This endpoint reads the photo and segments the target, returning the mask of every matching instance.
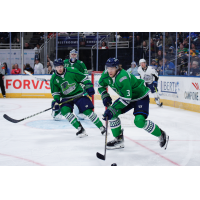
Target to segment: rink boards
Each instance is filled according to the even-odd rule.
[[[158,83],[158,92],[163,103],[165,105],[197,112],[200,112],[200,77],[189,77],[167,76],[160,76]],[[50,91],[49,81],[46,82],[42,81],[38,81],[30,76],[28,75],[10,75],[6,76],[4,81],[6,92],[6,96],[9,98],[52,98]],[[94,82],[94,87],[96,92],[95,99],[100,99],[100,95],[98,94],[97,87],[97,83],[101,75],[96,75]],[[114,100],[118,98],[118,96],[112,89],[108,88],[108,90]],[[36,77],[40,78],[44,78],[48,80],[51,78],[51,75],[37,75]],[[154,97],[150,92],[151,103],[155,103]],[[0,94],[1,99],[3,94]]]

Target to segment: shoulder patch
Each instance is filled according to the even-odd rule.
[[[80,61],[80,63],[83,63],[83,61]]]
[[[126,79],[128,78],[125,76],[121,78],[120,79],[119,81],[121,82]]]

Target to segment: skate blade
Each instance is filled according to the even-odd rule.
[[[163,147],[165,151],[167,148],[168,142],[169,140],[169,136],[166,136],[166,142],[164,146]]]
[[[77,137],[82,138],[88,136],[84,131],[83,133],[82,133],[78,135],[77,136]]]
[[[114,147],[110,147],[106,146],[106,149],[109,150],[119,149],[124,148],[124,145],[121,145],[117,147],[116,146]]]

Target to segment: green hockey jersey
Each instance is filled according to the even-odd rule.
[[[102,73],[101,77],[98,83],[98,90],[101,95],[103,100],[103,98],[107,92],[105,87],[110,86],[120,97],[112,106],[115,110],[120,110],[126,107],[130,102],[137,101],[147,96],[150,90],[149,88],[145,86],[145,82],[141,79],[137,79],[134,75],[130,74],[123,69],[121,71],[117,72],[117,75],[113,78],[111,78],[106,70]]]
[[[73,67],[77,69],[82,73],[85,75],[88,75],[88,71],[85,64],[81,61],[79,60],[77,60],[73,63],[69,61],[71,60],[67,59],[65,60],[64,61],[64,67]]]
[[[68,99],[73,98],[80,95],[84,93],[80,83],[84,85],[85,87],[85,89],[87,89],[93,86],[90,80],[88,80],[87,76],[82,73],[73,67],[68,67],[70,68],[64,68],[64,73],[61,75],[60,75],[56,72],[53,74],[50,81],[51,93],[55,101],[56,100],[60,100],[60,98]]]

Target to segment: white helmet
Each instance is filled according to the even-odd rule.
[[[146,62],[146,60],[142,58],[142,59],[139,60],[139,65],[143,62],[147,63]]]

